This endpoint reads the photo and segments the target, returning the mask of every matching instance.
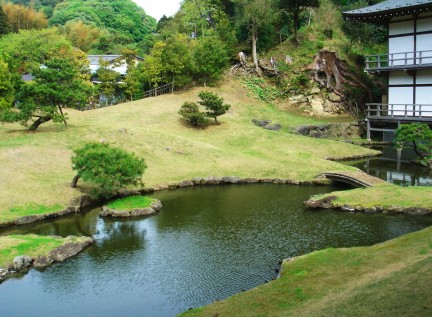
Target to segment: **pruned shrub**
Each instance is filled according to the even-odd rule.
[[[181,107],[181,108],[178,113],[186,119],[191,124],[194,126],[202,126],[206,124],[207,120],[205,116],[205,113],[199,111],[199,107],[197,103],[193,102],[185,102]]]

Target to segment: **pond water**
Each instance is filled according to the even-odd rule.
[[[391,183],[401,186],[432,186],[432,170],[417,165],[409,162],[416,160],[416,156],[413,150],[409,148],[407,148],[400,152],[399,160],[397,151],[394,146],[384,146],[386,147],[373,148],[383,152],[382,156],[352,161],[346,161],[342,163],[354,166],[373,176],[377,177]]]
[[[153,195],[162,201],[163,207],[158,215],[128,221],[97,218],[98,209],[52,221],[46,221],[19,228],[3,230],[0,234],[23,233],[33,232],[38,234],[66,236],[70,234],[93,236],[97,242],[72,259],[53,265],[42,272],[33,269],[22,277],[8,279],[0,285],[0,316],[173,316],[191,307],[198,307],[254,287],[276,277],[278,262],[284,258],[305,254],[315,250],[332,247],[366,246],[387,240],[432,225],[432,217],[389,216],[378,214],[370,215],[327,210],[307,210],[302,204],[310,195],[342,189],[334,186],[302,186],[263,184],[197,187],[161,192]]]

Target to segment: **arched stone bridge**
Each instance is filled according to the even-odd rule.
[[[363,172],[359,171],[341,171],[339,172],[324,172],[318,175],[326,178],[333,181],[346,183],[353,186],[358,187],[370,187],[386,183],[385,181],[375,177],[369,175]]]

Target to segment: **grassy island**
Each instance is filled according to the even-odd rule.
[[[124,210],[130,210],[136,208],[143,208],[150,207],[150,205],[156,200],[146,196],[130,196],[124,198],[118,199],[111,202],[106,205],[108,208]]]

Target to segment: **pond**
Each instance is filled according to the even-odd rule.
[[[394,146],[386,146],[374,148],[383,152],[382,156],[352,161],[344,161],[343,163],[354,166],[373,176],[377,177],[391,183],[401,186],[432,186],[432,170],[412,163],[416,158],[414,151],[410,148],[407,148],[400,152],[399,160],[397,151]]]
[[[95,237],[96,243],[72,259],[53,265],[42,272],[32,269],[27,275],[7,280],[0,285],[0,312],[2,316],[159,316],[173,316],[192,307],[198,307],[254,287],[276,277],[276,269],[280,260],[325,248],[372,245],[432,225],[432,217],[389,216],[378,214],[371,215],[328,210],[309,210],[304,208],[303,203],[310,195],[342,189],[334,186],[303,186],[264,184],[197,187],[160,192],[153,196],[162,201],[163,207],[160,213],[154,216],[126,221],[102,219],[97,216],[98,209],[56,220],[37,223],[30,226],[4,230],[0,234],[23,233],[31,232],[47,235],[59,235],[80,234]]]

